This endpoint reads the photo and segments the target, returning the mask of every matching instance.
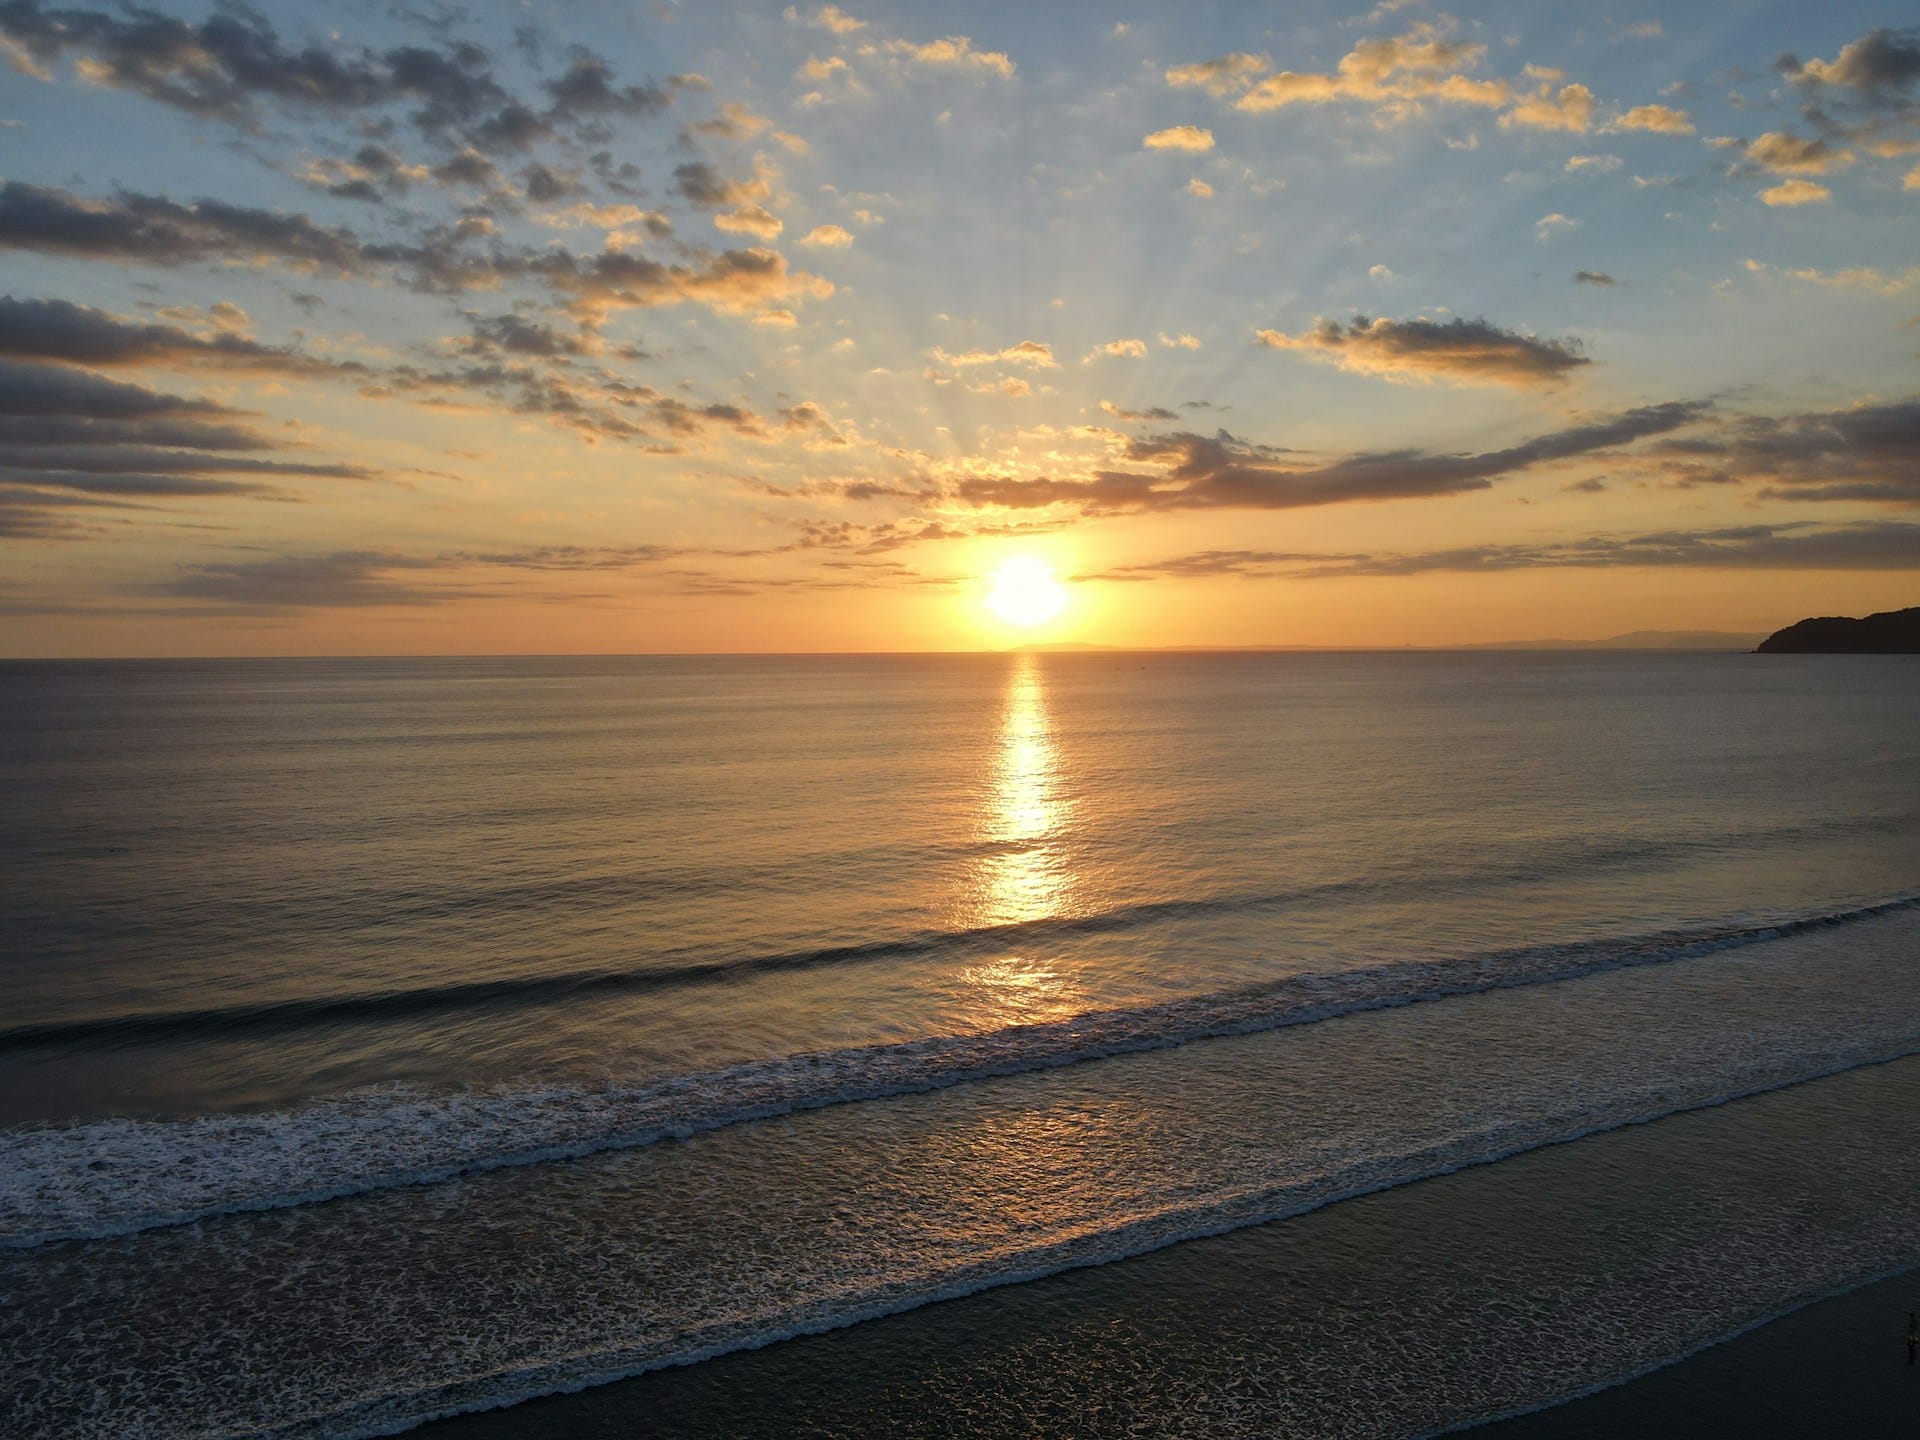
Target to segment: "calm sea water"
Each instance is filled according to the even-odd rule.
[[[1175,1245],[1410,1180],[1920,1049],[1920,665],[1903,657],[1100,654],[938,657],[0,665],[0,1288],[0,1384],[19,1434],[371,1434]],[[1695,1325],[1737,1327],[1808,1279],[1739,1288]],[[1829,1284],[1862,1271],[1859,1238],[1830,1238]],[[1565,1392],[1549,1367],[1527,1393]]]

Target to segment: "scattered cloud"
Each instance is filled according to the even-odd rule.
[[[1152,407],[1144,409],[1131,409],[1118,406],[1113,401],[1101,400],[1099,407],[1101,411],[1117,419],[1128,422],[1176,422],[1179,417],[1175,411],[1162,407]]]
[[[761,206],[751,205],[716,215],[713,220],[715,227],[723,232],[748,234],[762,240],[773,240],[784,230],[783,222]]]
[[[1030,340],[1024,340],[998,351],[976,350],[953,354],[937,348],[930,353],[933,359],[941,363],[957,367],[970,367],[994,363],[1017,364],[1037,368],[1058,368],[1051,347],[1041,342]]]
[[[936,68],[989,73],[1004,79],[1012,79],[1016,66],[1004,52],[974,50],[971,38],[964,36],[949,36],[925,43],[897,40],[886,41],[883,45],[862,47],[862,53],[880,53],[909,64]]]
[[[1605,288],[1609,288],[1618,283],[1613,276],[1605,272],[1581,269],[1575,272],[1573,278],[1576,283],[1582,283]]]
[[[1413,552],[1358,554],[1214,549],[1152,562],[1129,564],[1074,577],[1082,581],[1138,582],[1219,577],[1305,579],[1400,577],[1437,572],[1486,573],[1547,569],[1724,569],[1838,571],[1903,571],[1920,569],[1920,524],[1889,521],[1867,521],[1841,525],[1766,524],[1703,530],[1591,535],[1536,542],[1468,546]]]
[[[854,243],[854,235],[843,227],[836,224],[826,224],[815,227],[798,242],[809,247],[826,248],[847,248]]]
[[[1691,135],[1697,133],[1694,124],[1686,111],[1661,104],[1648,104],[1633,107],[1616,116],[1605,128],[1615,132],[1642,131],[1678,135]]]
[[[1136,338],[1123,338],[1095,345],[1083,358],[1082,363],[1090,363],[1103,357],[1145,359],[1149,349],[1144,341]]]
[[[290,481],[317,479],[356,480],[371,478],[371,472],[356,466],[301,458],[289,443],[262,431],[250,416],[219,403],[169,394],[62,365],[0,359],[0,537],[69,539],[84,533],[79,512],[142,512],[170,502],[276,494]]]
[[[1856,158],[1850,151],[1836,148],[1823,139],[1798,137],[1781,132],[1768,132],[1745,144],[1743,152],[1746,160],[1763,169],[1777,174],[1798,175],[1828,175],[1851,166]]]
[[[1791,179],[1762,191],[1759,197],[1765,205],[1777,207],[1793,207],[1822,202],[1830,200],[1832,192],[1827,186],[1801,179]]]
[[[1444,381],[1457,384],[1492,383],[1526,387],[1559,384],[1575,371],[1591,363],[1576,340],[1545,340],[1500,328],[1482,319],[1452,321],[1372,319],[1359,315],[1348,327],[1328,319],[1295,337],[1272,329],[1257,332],[1258,341],[1271,348],[1303,352],[1357,374],[1376,375],[1396,381]]]
[[[1339,61],[1333,73],[1299,73],[1284,71],[1264,76],[1239,95],[1235,108],[1256,114],[1302,103],[1326,103],[1341,100],[1396,104],[1428,98],[1484,106],[1503,106],[1512,96],[1505,82],[1473,80],[1463,73],[1483,57],[1485,46],[1448,37],[1433,25],[1421,24],[1396,37],[1363,40]],[[1245,56],[1230,56],[1195,67],[1177,67],[1167,73],[1170,84],[1197,83],[1185,77],[1191,72],[1205,70],[1210,78],[1201,82],[1216,93],[1231,93],[1244,69]],[[1216,83],[1228,87],[1227,91],[1215,90]]]
[[[803,22],[796,7],[788,6],[783,15],[790,23],[803,23],[829,31],[837,36],[849,35],[866,28],[867,22],[856,18],[834,5],[826,5],[818,9]]]
[[[1166,68],[1164,78],[1171,87],[1201,87],[1217,98],[1223,98],[1240,93],[1253,85],[1257,79],[1272,69],[1272,62],[1268,56],[1243,53],[1233,53],[1208,61]]]
[[[1215,140],[1212,130],[1189,124],[1183,124],[1147,134],[1142,142],[1144,148],[1155,150],[1172,150],[1188,152],[1205,152],[1214,148]]]
[[[1710,412],[1706,402],[1688,401],[1647,406],[1567,427],[1500,450],[1474,454],[1436,454],[1415,450],[1357,454],[1321,464],[1285,449],[1250,443],[1223,431],[1210,437],[1181,431],[1127,440],[1123,459],[1139,469],[1108,468],[1074,478],[973,475],[954,484],[955,498],[972,506],[1028,510],[1070,505],[1087,514],[1204,509],[1283,509],[1452,495],[1487,489],[1500,477],[1630,444],[1695,424]]]
[[[1543,67],[1528,66],[1527,73],[1536,82],[1533,90],[1519,98],[1498,120],[1503,128],[1523,128],[1584,133],[1591,127],[1596,100],[1588,87],[1579,83],[1560,85],[1561,72]]]

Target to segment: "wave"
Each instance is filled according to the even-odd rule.
[[[1764,925],[1510,950],[1456,959],[1418,958],[1288,977],[1265,985],[993,1031],[804,1053],[632,1084],[430,1093],[399,1086],[356,1092],[286,1112],[159,1121],[116,1119],[0,1131],[0,1249],[120,1235],[236,1211],[280,1209],[391,1187],[435,1183],[465,1173],[584,1157],[803,1110],[877,1099],[1452,996],[1561,981],[1613,969],[1670,962],[1915,909],[1920,894],[1858,908]]]
[[[1536,1151],[1920,1054],[1920,1036],[1897,1045],[1862,1043],[1801,1056],[1789,1064],[1759,1062],[1706,1088],[1674,1093],[1655,1083],[1641,1094],[1461,1133],[1401,1151],[1371,1154],[1304,1179],[1244,1186],[1122,1217],[1047,1242],[985,1254],[947,1270],[811,1295],[802,1303],[761,1311],[736,1311],[660,1342],[608,1344],[559,1357],[484,1369],[468,1378],[392,1389],[281,1425],[248,1432],[277,1440],[367,1440],[408,1430],[429,1421],[572,1392],[917,1310],[929,1305],[1140,1256],[1166,1247],[1298,1216],[1335,1204]]]
[[[1361,876],[1286,890],[1152,900],[1083,913],[745,955],[670,949],[637,966],[589,968],[341,994],[50,1020],[0,1027],[0,1052],[60,1047],[92,1048],[213,1038],[286,1034],[332,1025],[400,1021],[453,1012],[559,1004],[600,995],[635,994],[737,980],[745,976],[930,957],[968,959],[994,950],[1117,934],[1155,925],[1383,894],[1397,896],[1480,885],[1527,883],[1616,866],[1647,867],[1687,854],[1764,846],[1841,831],[1873,833],[1901,826],[1897,820],[1874,817],[1654,843],[1614,840],[1531,854],[1523,864],[1472,871]],[[573,887],[654,885],[648,877],[591,877],[542,888],[543,899],[576,898]],[[1025,853],[1032,844],[1015,841],[970,846],[981,854]],[[434,900],[435,912],[452,914],[489,897]],[[530,898],[516,890],[516,904]]]

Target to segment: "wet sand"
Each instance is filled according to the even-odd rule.
[[[1716,1434],[1751,1440],[1796,1440],[1833,1436],[1902,1436],[1920,1433],[1920,1362],[1910,1361],[1904,1341],[1909,1311],[1920,1310],[1920,1271],[1910,1271],[1816,1303],[1640,1378],[1545,1410],[1459,1432],[1481,1440],[1601,1440],[1630,1435],[1640,1440],[1685,1440]]]
[[[1905,1311],[1920,1307],[1920,1274],[1869,1285],[1833,1301],[1820,1298],[1920,1264],[1920,1058],[1880,1065],[1548,1148],[1128,1260],[991,1291],[877,1321],[423,1428],[430,1440],[760,1436],[1411,1436],[1435,1434],[1640,1374],[1644,1379],[1471,1432],[1492,1437],[1719,1434],[1766,1437],[1913,1434],[1920,1370],[1905,1367]],[[1719,1338],[1803,1304],[1807,1307],[1723,1345]]]

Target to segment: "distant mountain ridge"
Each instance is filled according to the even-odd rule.
[[[1920,606],[1900,610],[1875,613],[1862,618],[1838,617],[1815,617],[1801,620],[1773,633],[1759,644],[1756,653],[1920,653]]]

